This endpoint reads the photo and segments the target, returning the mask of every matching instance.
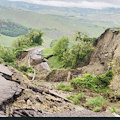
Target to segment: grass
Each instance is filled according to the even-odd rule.
[[[76,95],[71,95],[67,97],[67,99],[72,100],[76,106],[77,105],[80,104],[80,100],[84,97],[84,94],[82,93],[80,93]]]
[[[11,44],[13,40],[17,39],[17,37],[11,37],[3,35],[0,35],[0,44],[4,46],[5,47],[10,47]]]
[[[87,88],[85,89],[90,89],[96,92],[100,92],[107,91],[109,84],[110,86],[110,81],[113,79],[114,75],[113,71],[109,70],[111,71],[108,71],[104,74],[98,76],[94,76],[90,74],[86,74],[81,78],[75,78],[71,81],[71,85],[75,88],[78,89],[82,89]]]
[[[47,48],[43,50],[42,51],[42,55],[43,53],[42,57],[46,57],[50,55],[50,54],[54,54],[53,53],[52,49],[48,47],[49,48]]]
[[[75,17],[77,16],[75,14],[74,18],[67,17],[65,14],[64,17],[61,13],[61,15],[57,15],[61,12],[59,9],[55,15],[49,14],[38,14],[38,13],[21,10],[4,7],[0,7],[0,19],[11,19],[12,17],[12,21],[27,27],[39,29],[42,29],[44,32],[45,33],[44,38],[44,45],[48,47],[49,46],[51,41],[60,37],[64,35],[71,35],[76,31],[81,31],[87,33],[89,36],[94,37],[98,37],[104,30],[102,26],[104,26],[106,25],[104,24],[100,25],[101,21],[97,23],[94,20],[91,24],[91,20],[87,19],[87,22],[84,17],[84,21],[82,16],[82,18]],[[52,12],[56,12],[56,10],[52,10]],[[95,27],[96,24],[99,27]],[[64,10],[63,13],[67,11],[65,10]],[[108,26],[106,26],[106,27],[110,27]],[[82,20],[80,20],[81,18]],[[68,15],[68,12],[67,13]],[[71,15],[71,12],[70,13]]]
[[[98,97],[90,98],[88,99],[86,103],[86,106],[88,106],[92,107],[94,112],[97,112],[102,106],[107,104],[107,100],[106,100],[101,96],[96,96]]]
[[[57,88],[59,90],[70,92],[71,92],[75,89],[70,86],[72,85],[66,85],[62,83],[58,85]]]
[[[31,67],[27,67],[29,66],[21,65],[23,66],[19,66],[18,70],[22,72],[24,75],[28,76],[29,73],[34,73],[34,69]]]
[[[49,62],[52,63],[48,66],[50,66],[51,70],[59,69],[62,68],[62,63],[59,61],[58,60],[56,56],[52,56],[54,57],[49,58]],[[41,57],[46,57],[51,54],[53,54],[53,52],[51,48],[47,48],[43,50],[42,53],[42,54],[46,54]]]

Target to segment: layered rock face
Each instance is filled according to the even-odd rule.
[[[94,52],[92,53],[89,65],[82,68],[80,69],[82,69],[82,73],[89,73],[97,75],[103,74],[108,70],[112,69],[114,71],[115,75],[114,79],[111,84],[111,88],[117,91],[118,93],[120,86],[120,32],[114,29],[107,29],[99,38],[96,45]]]
[[[120,32],[118,30],[114,29],[108,29],[98,38],[97,43],[95,47],[95,49],[91,56],[90,60],[89,65],[85,66],[81,68],[78,68],[75,70],[80,71],[76,73],[76,77],[80,77],[84,74],[87,73],[95,75],[100,75],[106,73],[106,71],[113,69],[112,70],[114,71],[115,75],[114,80],[112,80],[111,85],[110,87],[114,90],[118,92],[120,91],[119,89],[120,87]],[[48,80],[52,80],[53,78],[58,79],[55,81],[59,81],[61,80],[57,80],[62,77],[55,74],[60,71],[58,70],[54,71],[49,75],[49,76]],[[68,71],[67,70],[65,71],[61,70],[60,74],[64,73],[67,76],[63,76],[62,80],[60,81],[66,81],[68,75]],[[73,78],[75,77],[70,77]],[[73,73],[72,71],[71,73]]]
[[[10,71],[8,67],[0,64],[0,117],[5,117],[7,113],[4,113],[7,111],[6,108],[7,110],[6,105],[7,105],[14,101],[16,98],[20,96],[23,90],[23,89],[19,87],[17,83],[14,81],[13,81],[12,77],[13,73]]]

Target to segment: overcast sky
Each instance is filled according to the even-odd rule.
[[[73,7],[88,8],[97,9],[108,8],[112,7],[116,8],[120,8],[120,0],[8,0],[11,1],[23,1],[36,4],[46,5],[50,6],[63,7]]]

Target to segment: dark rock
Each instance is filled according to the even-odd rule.
[[[36,101],[42,103],[43,103],[43,99],[39,97],[36,97]]]
[[[37,88],[30,86],[29,89],[31,89],[35,92],[43,93],[41,92],[45,91],[41,88]]]
[[[42,113],[39,109],[39,111],[35,111],[34,109],[18,109],[14,110],[14,111],[12,116],[15,117],[43,117]]]
[[[26,103],[28,101],[26,100],[30,99],[28,97],[24,99]]]

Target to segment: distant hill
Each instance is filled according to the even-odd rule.
[[[17,24],[9,20],[0,20],[0,34],[1,34],[12,37],[18,37],[16,36],[27,34],[30,29],[30,28],[25,27],[19,24]]]
[[[44,36],[42,36],[46,39],[44,41],[45,45],[49,46],[52,40],[55,40],[64,35],[71,36],[76,32],[74,31],[80,31],[86,34],[91,37],[97,37],[102,33],[103,33],[106,28],[115,27],[120,27],[119,17],[120,15],[120,9],[113,9],[113,8],[98,10],[91,9],[77,8],[63,8],[47,6],[40,5],[23,2],[17,2],[5,0],[0,0],[0,20],[7,19],[8,19],[16,23],[16,24],[20,24],[28,28],[32,28],[41,29],[44,31]]]

